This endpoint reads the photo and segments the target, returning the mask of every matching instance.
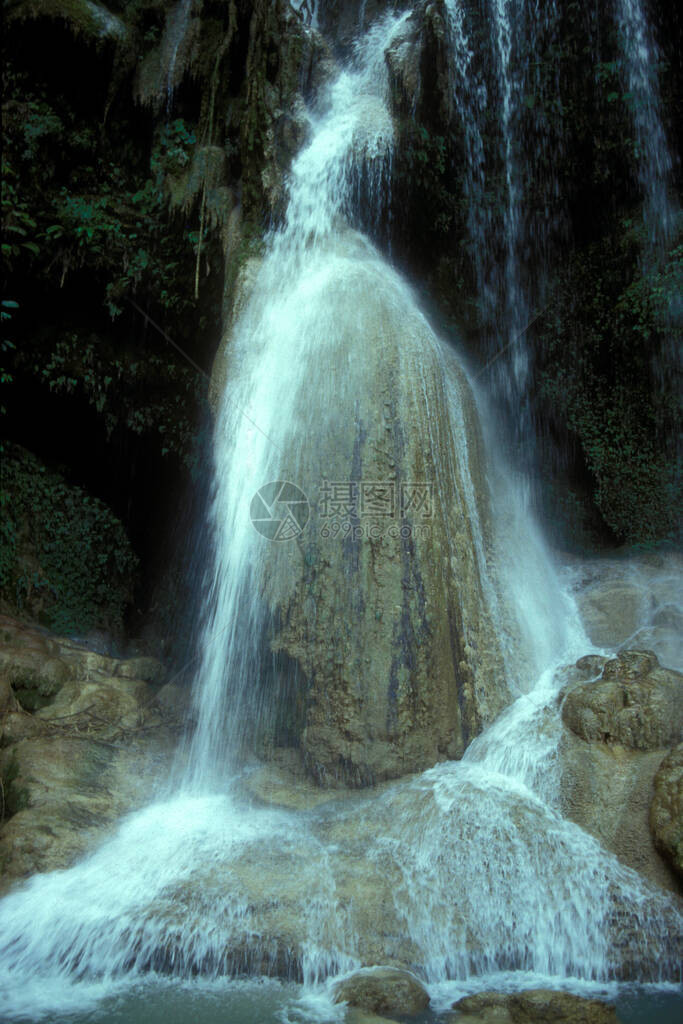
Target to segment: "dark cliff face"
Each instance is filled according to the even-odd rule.
[[[406,6],[398,0],[313,0],[312,6],[314,10],[318,29],[340,53],[348,54],[358,33],[366,28],[379,16],[385,12],[399,10]]]

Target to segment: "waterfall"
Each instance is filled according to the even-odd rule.
[[[516,432],[516,446],[523,451],[517,460],[528,472],[534,469],[534,432],[527,403],[531,353],[525,332],[547,303],[546,288],[552,265],[561,259],[568,235],[568,218],[556,169],[562,165],[565,144],[560,82],[560,6],[555,2],[491,0],[484,6],[490,33],[485,43],[485,56],[476,61],[472,40],[481,27],[471,7],[460,0],[446,0],[454,107],[466,154],[464,189],[468,207],[468,224],[482,331],[486,341],[487,371],[493,394],[501,401]],[[670,194],[673,164],[663,123],[657,73],[659,51],[641,0],[615,0],[614,15],[620,47],[623,85],[634,130],[633,151],[625,155],[634,161],[644,200],[644,219],[652,249],[661,251],[672,238],[677,214]],[[541,70],[540,54],[555,71]],[[678,351],[668,362],[678,369],[680,355]]]
[[[192,0],[178,0],[178,2],[168,14],[161,43],[162,61],[162,68],[166,73],[166,79],[165,86],[167,111],[170,111],[173,95],[176,85],[178,51],[185,42],[192,4]]]
[[[501,972],[529,972],[544,985],[604,985],[620,974],[624,943],[636,973],[653,981],[676,977],[676,942],[683,920],[674,900],[629,869],[559,812],[558,769],[560,668],[591,648],[566,588],[521,498],[520,484],[496,452],[485,396],[473,389],[453,350],[436,337],[409,287],[367,236],[385,203],[393,140],[385,52],[410,11],[375,21],[309,113],[309,139],[291,167],[285,223],[272,231],[228,340],[226,385],[216,423],[211,529],[214,543],[194,700],[197,727],[186,751],[189,765],[177,792],[126,818],[104,844],[68,870],[34,877],[0,902],[0,1013],[8,1019],[54,1019],[56,1012],[101,1021],[144,978],[172,977],[266,975],[296,979],[323,1001],[314,1012],[276,1019],[341,1020],[325,996],[328,978],[378,960],[409,966],[427,981],[436,1001],[457,982],[493,988]],[[254,767],[244,756],[273,725],[294,683],[283,658],[328,674],[303,731],[322,759],[335,697],[343,693],[347,733],[359,730],[358,707],[370,718],[367,738],[385,750],[410,717],[428,714],[411,688],[431,644],[464,688],[436,716],[461,723],[466,749],[460,761],[435,746],[428,770],[355,793],[330,791],[298,812],[268,805],[253,794]],[[434,470],[432,532],[423,534],[413,504],[398,537],[347,534],[335,539],[322,511],[322,485],[362,485],[361,463],[385,474],[371,478],[375,503],[387,496],[377,486],[426,483],[399,473]],[[509,83],[512,4],[496,3],[495,39],[504,100],[503,147],[507,187],[504,277],[514,278],[519,243],[520,199],[511,112],[518,86]],[[456,5],[451,4],[451,31],[457,53],[456,84],[467,79],[471,51]],[[466,142],[473,161],[468,187],[473,198],[482,184],[481,134],[474,119]],[[461,115],[485,109],[480,84],[457,94]],[[388,683],[387,707],[369,686],[376,674]],[[350,764],[364,743],[352,735],[343,751]],[[522,326],[517,284],[509,315]],[[416,571],[421,558],[429,568],[434,589]],[[381,584],[404,603],[380,601]],[[362,515],[350,490],[352,528]],[[471,222],[482,231],[486,219],[475,210]],[[384,635],[397,650],[385,658]],[[428,719],[428,737],[441,724]]]
[[[558,179],[552,169],[562,151],[562,132],[547,118],[545,92],[535,55],[556,43],[559,33],[558,3],[492,1],[486,6],[491,30],[484,59],[475,60],[472,39],[478,27],[471,10],[459,0],[446,0],[453,99],[460,131],[464,138],[466,159],[464,187],[468,206],[468,229],[474,267],[481,326],[486,343],[487,371],[493,392],[503,403],[516,433],[515,440],[526,470],[533,468],[533,432],[528,405],[527,384],[531,366],[526,331],[545,300],[545,288],[553,254],[566,232],[565,215],[560,207]],[[543,206],[534,209],[529,202],[532,184]],[[491,111],[495,111],[495,128],[491,128]]]
[[[661,246],[671,239],[675,214],[668,192],[671,184],[672,161],[662,120],[657,73],[658,49],[641,0],[616,0],[616,14],[622,52],[624,84],[630,97],[630,107],[635,135],[638,176],[644,197],[644,218],[651,245]]]
[[[201,646],[203,657],[194,694],[198,725],[192,743],[191,761],[194,783],[202,788],[216,767],[241,756],[244,735],[269,709],[261,706],[258,682],[265,670],[263,647],[268,615],[258,568],[266,558],[274,575],[280,552],[264,541],[244,512],[250,501],[268,482],[288,479],[287,472],[303,487],[295,447],[316,445],[315,433],[324,434],[331,424],[310,415],[315,396],[310,394],[311,383],[325,395],[320,417],[328,417],[330,405],[339,404],[341,416],[354,417],[353,384],[341,379],[325,379],[325,357],[342,335],[324,301],[346,304],[349,292],[332,293],[336,280],[354,282],[361,266],[378,288],[398,286],[378,268],[379,259],[370,246],[343,232],[343,223],[354,216],[353,199],[360,174],[366,174],[371,205],[380,208],[394,131],[387,105],[388,87],[384,50],[405,15],[376,23],[357,46],[355,61],[341,72],[311,118],[312,141],[297,158],[291,171],[286,225],[270,239],[270,249],[253,285],[254,302],[249,303],[231,342],[231,370],[216,427],[215,462],[216,489],[212,517],[217,547],[209,605],[212,611]],[[361,320],[354,327],[363,332]]]

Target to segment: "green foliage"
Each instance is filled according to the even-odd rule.
[[[405,140],[405,152],[404,157],[411,187],[428,199],[430,216],[427,221],[435,234],[445,236],[451,231],[456,214],[457,202],[447,171],[449,167],[446,138],[442,135],[433,134],[423,125],[412,125]]]
[[[34,455],[11,445],[4,454],[0,507],[0,594],[19,610],[39,619],[43,624],[60,633],[80,633],[96,627],[117,631],[121,629],[126,608],[131,599],[138,564],[123,527],[107,506],[78,487],[68,484],[59,474],[49,471]]]
[[[85,189],[75,189],[73,183],[63,185],[52,197],[51,209],[47,210],[42,234],[53,264],[61,265],[63,282],[67,274],[85,264],[103,278],[106,307],[113,319],[121,313],[125,299],[141,289],[153,297],[161,307],[177,315],[192,309],[193,303],[188,281],[195,249],[194,233],[188,225],[179,230],[168,216],[166,182],[169,175],[178,173],[189,164],[195,137],[180,118],[160,130],[151,154],[149,169],[152,175],[140,184],[133,180],[126,182],[126,170],[117,163],[103,158],[83,170]]]
[[[4,76],[6,98],[3,107],[5,142],[2,171],[3,260],[6,273],[19,272],[58,281],[62,287],[70,275],[85,267],[99,278],[102,298],[112,318],[120,314],[126,297],[142,290],[161,307],[177,316],[194,310],[191,281],[195,248],[195,226],[174,221],[168,210],[167,180],[188,168],[196,140],[193,130],[180,118],[158,127],[148,156],[136,145],[130,125],[121,123],[112,138],[81,117],[66,98],[56,95],[9,64]]]
[[[204,383],[197,371],[151,352],[144,354],[114,348],[95,335],[72,332],[60,336],[57,341],[40,352],[28,353],[17,360],[20,367],[30,361],[30,367],[54,393],[68,395],[83,395],[103,421],[108,437],[117,429],[124,428],[137,435],[152,434],[158,435],[162,456],[173,451],[188,467],[192,465],[195,454],[194,438],[196,430],[193,413],[198,406]]]
[[[4,336],[7,324],[12,318],[12,312],[9,310],[16,310],[19,304],[12,300],[7,300],[3,299],[1,304],[2,308],[0,314],[2,326],[2,336],[0,336],[0,353],[4,354],[10,352],[15,349],[14,343],[8,338]],[[0,384],[12,383],[13,378],[12,374],[5,369],[3,365],[0,365]],[[6,414],[6,408],[0,401],[0,416]],[[0,441],[0,452],[3,452],[3,446]]]
[[[683,246],[674,247],[663,262],[645,266],[641,261],[644,240],[641,226],[630,219],[622,221],[622,229],[576,254],[556,283],[550,310],[536,336],[540,364],[539,397],[551,422],[568,429],[577,438],[587,467],[594,480],[593,499],[606,525],[620,542],[649,544],[675,539],[680,484],[673,436],[680,411],[675,382],[675,349],[681,338],[681,323],[676,321],[675,306],[683,284]]]
[[[192,292],[197,236],[192,223],[173,221],[168,210],[168,180],[188,170],[196,141],[193,131],[180,117],[158,128],[146,163],[131,143],[113,146],[88,122],[83,122],[65,101],[60,103],[58,117],[55,98],[10,69],[8,76],[10,99],[4,108],[8,142],[3,160],[2,207],[4,268],[9,282],[32,282],[32,290],[62,288],[79,275],[86,281],[88,309],[98,298],[113,320],[119,317],[133,296],[155,306],[155,317],[172,316],[175,336],[184,318],[196,328],[197,309]],[[108,436],[118,427],[157,437],[161,454],[173,453],[190,466],[194,455],[192,434],[202,395],[202,378],[182,361],[160,336],[141,351],[132,351],[127,330],[122,336],[114,329],[99,329],[97,315],[89,314],[98,334],[82,329],[83,312],[75,308],[62,324],[51,319],[49,331],[33,329],[29,342],[11,353],[25,315],[13,318],[6,299],[3,305],[3,352],[9,356],[0,368],[0,381],[7,382],[19,373],[33,375],[57,394],[83,394],[102,419]],[[25,89],[22,101],[12,98]],[[212,252],[205,238],[204,250]]]
[[[2,257],[5,273],[10,272],[21,258],[28,253],[34,256],[39,255],[39,247],[35,239],[37,224],[30,214],[27,199],[20,187],[17,173],[8,159],[3,155],[1,192],[2,198]]]

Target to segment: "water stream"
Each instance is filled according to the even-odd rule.
[[[635,135],[637,172],[644,198],[644,216],[651,243],[656,246],[663,246],[670,240],[674,226],[675,209],[669,192],[671,187],[672,159],[663,125],[656,66],[660,55],[641,0],[617,0],[616,10],[623,64],[624,85],[630,98],[630,106]]]
[[[113,838],[68,870],[34,877],[0,902],[0,1018],[8,1020],[172,1021],[196,1013],[206,1020],[304,1022],[342,1021],[344,1010],[331,1003],[330,979],[367,962],[408,963],[430,986],[435,1014],[472,989],[540,985],[615,994],[616,934],[624,928],[639,975],[653,982],[675,979],[678,969],[671,941],[683,922],[670,897],[627,868],[558,810],[559,668],[591,650],[571,596],[535,525],[529,520],[517,481],[495,455],[483,396],[477,396],[487,457],[482,471],[467,424],[463,370],[450,346],[435,337],[407,285],[363,233],[385,203],[393,137],[384,53],[410,12],[376,20],[357,45],[354,55],[310,111],[310,140],[293,163],[286,223],[273,233],[232,339],[226,389],[216,428],[212,527],[215,543],[194,699],[197,728],[189,741],[178,793],[160,792],[147,808],[123,820]],[[287,478],[310,495],[348,424],[363,416],[364,389],[375,341],[399,333],[398,374],[427,423],[421,445],[440,454],[435,491],[440,502],[457,480],[468,530],[454,517],[443,533],[451,555],[467,536],[481,589],[478,601],[498,634],[509,706],[469,746],[463,758],[368,791],[331,793],[294,812],[254,795],[253,780],[262,769],[244,755],[283,693],[258,685],[271,654],[264,639],[274,619],[266,592],[298,564],[297,547],[267,542],[248,519],[253,496],[267,483]],[[506,274],[513,275],[518,196],[511,142],[509,148]],[[509,4],[498,4],[497,39],[503,71],[510,44]],[[228,980],[244,973],[288,977],[304,984]],[[487,528],[477,481],[485,477],[493,525]],[[430,373],[437,375],[445,413],[437,423]],[[354,205],[360,175],[369,209]],[[468,142],[476,166],[479,143],[474,127]],[[453,36],[464,55],[468,47],[454,20]]]

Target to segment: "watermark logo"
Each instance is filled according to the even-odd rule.
[[[398,538],[405,540],[427,535],[434,512],[432,483],[428,482],[397,482],[393,480],[332,481],[324,479],[319,490],[318,514],[320,522],[319,535],[325,538],[359,541],[363,539]]]
[[[322,479],[315,508],[320,538],[363,539],[398,538],[404,539],[428,534],[434,514],[433,490],[430,482],[360,481],[333,481]],[[310,520],[311,508],[307,496],[301,488],[289,481],[277,480],[264,485],[253,496],[250,507],[250,518],[255,529],[269,541],[290,541],[299,537]]]
[[[259,489],[253,497],[250,506],[250,516],[253,526],[262,536],[271,541],[289,541],[298,537],[304,529],[310,516],[310,507],[307,497],[301,489],[291,482],[278,480],[268,483]]]
[[[320,489],[318,509],[320,518],[339,521],[372,518],[423,521],[433,519],[433,501],[432,484],[428,482],[402,482],[398,484],[394,481],[335,481],[323,480]]]

